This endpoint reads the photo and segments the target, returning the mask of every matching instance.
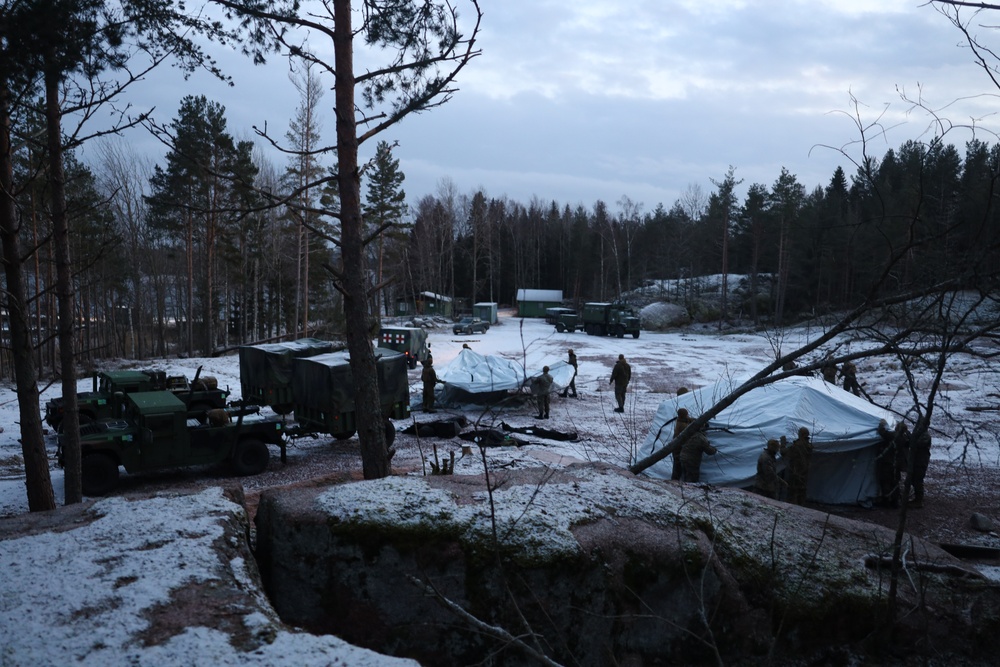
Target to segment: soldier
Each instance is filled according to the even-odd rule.
[[[549,367],[544,365],[542,374],[533,380],[532,385],[532,393],[537,396],[539,404],[539,413],[536,419],[549,419],[550,405],[550,393],[553,382],[553,378],[549,373]]]
[[[825,381],[832,384],[836,384],[837,374],[838,370],[836,365],[832,361],[832,356],[830,352],[824,357],[824,364],[821,368],[821,373]]]
[[[434,413],[435,393],[434,395],[435,386],[439,381],[437,378],[432,359],[428,358],[423,363],[424,367],[421,374],[421,380],[423,384],[423,400],[422,402],[424,411],[430,413]]]
[[[703,454],[713,455],[718,451],[710,443],[704,432],[705,426],[686,441],[681,448],[680,454],[683,482],[696,483],[700,480],[700,467]]]
[[[613,410],[616,412],[623,413],[625,404],[626,390],[631,378],[631,367],[626,361],[624,355],[620,354],[618,360],[614,366],[609,384],[615,384],[615,398],[619,406]]]
[[[910,453],[912,469],[909,474],[910,484],[913,489],[913,499],[909,505],[914,508],[919,508],[923,507],[924,489],[924,480],[930,459],[931,439],[929,431],[929,423],[924,416],[922,423],[918,423],[914,430],[920,434],[911,442]]]
[[[896,426],[893,442],[894,458],[896,471],[895,473],[897,484],[890,497],[890,502],[893,506],[897,506],[901,498],[901,486],[898,482],[901,478],[902,472],[908,470],[910,451],[910,432],[905,422],[901,421]]]
[[[878,448],[876,458],[876,476],[879,488],[879,504],[894,507],[898,506],[898,493],[900,478],[900,470],[896,467],[894,440],[896,434],[889,430],[885,420],[881,420],[877,428],[877,432],[881,439]]]
[[[845,361],[842,366],[840,373],[843,378],[843,388],[857,396],[861,396],[861,388],[856,377],[856,367],[851,361]]]
[[[577,375],[578,367],[577,357],[572,349],[568,349],[568,363],[574,368],[573,375],[567,388],[566,387],[560,396],[564,398],[567,397],[569,392],[572,392],[572,397],[577,397],[577,392],[575,383],[575,379]]]
[[[674,431],[674,439],[676,439],[681,432],[691,424],[693,420],[685,408],[680,408],[677,412]],[[682,465],[680,461],[680,450],[675,448],[671,455],[672,456],[673,464],[671,480],[682,480]]]
[[[788,448],[780,449],[783,460],[787,460],[789,501],[798,505],[804,505],[806,500],[806,493],[811,457],[814,447],[810,440],[809,428],[801,427],[798,432],[798,436]]]
[[[780,478],[777,472],[776,458],[780,448],[780,442],[775,439],[768,439],[764,451],[759,455],[757,463],[757,471],[755,481],[755,488],[758,493],[769,498],[777,498],[780,487],[785,485],[785,481]]]

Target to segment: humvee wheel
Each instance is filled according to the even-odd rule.
[[[117,485],[119,478],[119,468],[117,463],[110,455],[102,453],[92,453],[84,456],[81,462],[81,471],[82,493],[87,496],[102,496],[109,492]]]
[[[343,441],[349,439],[355,435],[355,431],[353,430],[348,432],[336,434],[334,435],[335,439]]]
[[[267,467],[269,460],[269,451],[265,443],[256,439],[247,439],[238,443],[234,452],[232,462],[234,471],[240,476],[255,475],[264,471]]]
[[[387,419],[385,429],[385,438],[387,447],[391,447],[394,442],[396,435],[396,430],[395,426],[392,421]]]

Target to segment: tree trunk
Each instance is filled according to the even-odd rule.
[[[19,407],[20,437],[24,462],[29,510],[33,512],[50,510],[56,507],[48,465],[48,460],[42,433],[36,369],[33,358],[25,296],[15,205],[10,195],[13,191],[13,164],[10,139],[10,122],[9,91],[0,84],[0,241],[2,245],[6,283],[6,298],[13,362],[13,368]]]
[[[355,82],[353,72],[353,38],[350,0],[334,0],[335,28],[334,33],[336,73],[335,94],[338,174],[341,202],[341,234],[342,272],[340,277],[344,298],[347,340],[355,389],[356,411],[364,479],[384,478],[390,474],[390,459],[385,440],[384,417],[381,413],[375,357],[372,344],[367,292],[368,273],[365,268],[358,154],[357,126],[355,115]]]
[[[74,293],[72,278],[68,224],[66,206],[65,179],[61,138],[61,112],[59,96],[59,78],[54,72],[47,72],[45,77],[47,142],[49,157],[49,185],[51,196],[51,211],[56,269],[56,290],[58,298],[58,333],[62,382],[62,392],[65,412],[62,424],[65,438],[63,445],[63,461],[65,472],[65,504],[82,502],[81,453],[77,391],[77,380],[74,353]]]

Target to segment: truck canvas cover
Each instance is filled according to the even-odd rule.
[[[244,397],[250,394],[248,387],[256,387],[264,390],[278,388],[285,388],[291,385],[294,359],[313,356],[331,352],[334,348],[334,343],[314,338],[304,338],[295,341],[239,347],[240,374]]]
[[[348,351],[344,350],[310,357],[297,358],[293,361],[294,369],[292,383],[292,393],[295,397],[296,409],[303,408],[331,413],[351,412],[355,410],[355,388]],[[409,389],[405,354],[384,348],[375,348],[379,391],[383,405],[400,402],[408,402]]]

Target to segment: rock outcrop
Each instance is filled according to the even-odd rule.
[[[887,624],[890,575],[885,566],[894,534],[884,528],[770,500],[735,489],[716,489],[636,478],[610,466],[585,464],[562,469],[498,472],[486,477],[396,477],[323,488],[266,491],[258,508],[258,560],[265,588],[284,621],[392,655],[407,656],[429,665],[499,664],[539,664],[530,652],[539,651],[566,665],[659,664],[807,659],[824,661],[843,654],[874,654],[884,664],[930,654],[971,661],[981,658],[1000,627],[1000,593],[988,580],[933,545],[906,538],[906,571],[899,575],[895,623]]]

